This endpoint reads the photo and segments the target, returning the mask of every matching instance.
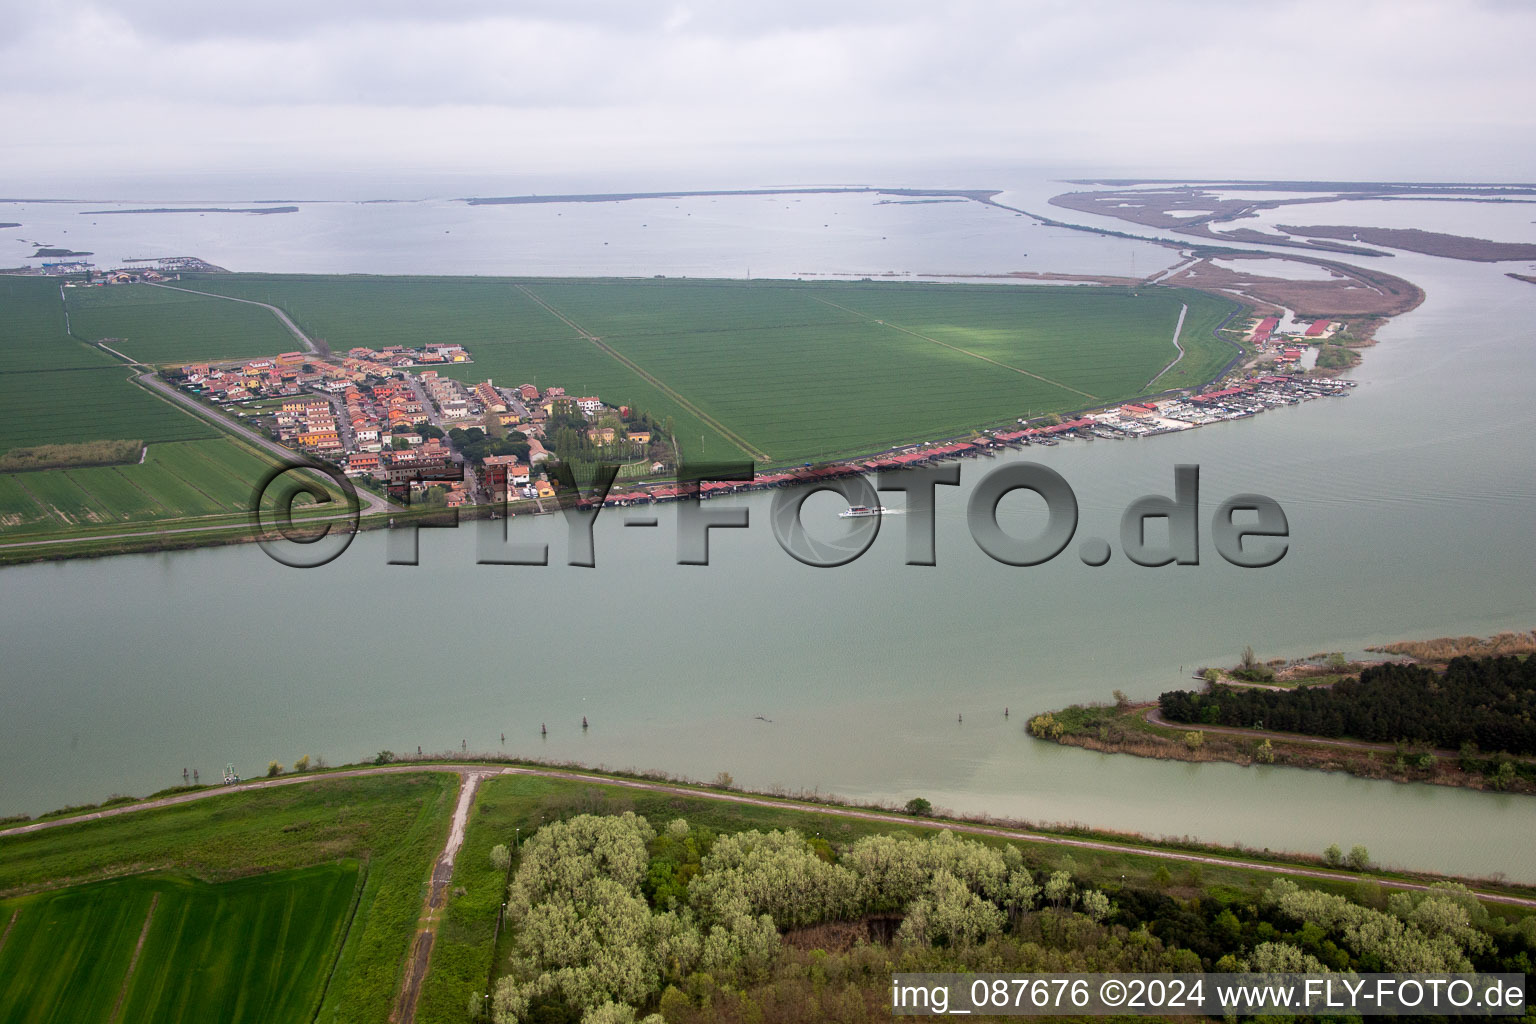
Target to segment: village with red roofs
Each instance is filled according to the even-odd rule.
[[[194,363],[167,375],[177,386],[308,457],[330,463],[347,475],[404,503],[461,508],[480,505],[541,512],[558,507],[559,487],[548,466],[562,456],[619,465],[619,475],[604,500],[607,504],[628,505],[783,486],[806,481],[985,455],[997,450],[1078,440],[1139,438],[1252,416],[1270,409],[1348,393],[1355,384],[1315,370],[1317,351],[1346,326],[1334,320],[1296,321],[1272,316],[1254,319],[1247,331],[1248,355],[1241,368],[1198,392],[1180,391],[1063,417],[1020,417],[1017,426],[897,447],[867,456],[817,466],[761,467],[751,480],[674,483],[676,443],[665,427],[628,406],[607,404],[598,396],[568,394],[563,386],[497,386],[490,378],[470,385],[439,370],[474,363],[469,351],[457,344],[352,348],[339,358],[291,352],[233,363]]]

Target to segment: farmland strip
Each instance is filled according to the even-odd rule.
[[[46,516],[51,512],[68,525],[72,525],[72,521],[54,506],[45,503],[14,474],[12,478],[20,489],[33,501]]]
[[[188,456],[195,460],[200,461],[208,465],[214,474],[243,488],[249,488],[254,482],[250,479],[244,479],[230,466],[214,458],[196,446],[190,444],[184,450]]]
[[[67,470],[60,470],[61,474],[83,493],[89,501],[93,503],[82,506],[86,518],[95,521],[106,521],[111,519],[111,509],[109,503],[104,501]]]
[[[172,512],[166,506],[116,467],[112,467],[113,471],[130,486],[145,496],[150,502],[159,507],[167,513]],[[140,464],[143,464],[143,456],[141,456]],[[145,451],[147,454],[147,445]]]
[[[707,414],[674,390],[567,317],[522,284],[517,288],[551,314],[579,333],[584,338],[660,390],[758,461],[765,463],[771,461],[770,456],[751,445],[744,439]]]
[[[154,917],[160,894],[156,892],[152,897],[149,909],[139,938],[112,1012],[108,1020],[112,1022],[118,1020],[121,1013],[124,1000],[126,996]]]
[[[834,302],[814,296],[814,300],[859,316],[874,324],[887,327],[931,343],[997,366],[1032,378],[1082,396],[1094,401],[1099,401],[1098,396],[1074,388],[1052,379],[916,332],[886,320],[881,320]]]
[[[167,462],[161,460],[158,465],[166,474],[184,483],[208,500],[213,508],[231,507],[236,511],[242,511],[242,506],[238,504],[229,505],[214,498],[186,477],[179,473]]]
[[[30,500],[41,514],[46,518],[48,513],[48,510],[32,491],[27,488],[17,474],[11,474],[9,478],[13,481],[24,496]]]

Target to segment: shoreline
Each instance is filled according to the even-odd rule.
[[[1344,397],[1355,382],[1321,377],[1259,375],[1217,392],[1207,403],[1213,417],[1210,422],[1144,427],[1111,415],[1127,403],[1083,409],[1052,425],[970,431],[943,440],[901,444],[872,453],[814,465],[777,469],[744,481],[705,481],[697,485],[698,499],[812,484],[849,477],[983,457],[1034,446],[1055,447],[1064,441],[1135,440],[1251,417],[1267,410],[1327,396]],[[250,524],[234,524],[147,530],[140,534],[39,536],[0,543],[0,569],[10,565],[224,546],[261,540]],[[602,504],[613,508],[665,504],[690,499],[691,490],[674,481],[644,481],[611,488]],[[558,498],[546,506],[542,500],[527,499],[511,504],[475,504],[453,509],[461,518],[484,519],[503,512],[506,516],[554,514],[564,508]],[[357,531],[389,528],[393,520],[440,515],[446,510],[434,509],[393,509],[359,517]],[[1177,389],[1153,397],[1161,399],[1188,393],[1195,402],[1207,397],[1196,390]],[[51,550],[77,544],[85,550]],[[1236,363],[1247,354],[1246,348],[1233,357]],[[301,461],[300,453],[293,453],[294,465]],[[566,504],[583,504],[576,497]]]
[[[577,762],[550,762],[507,755],[450,753],[369,763],[355,763],[234,783],[173,788],[143,799],[109,798],[104,804],[66,808],[33,818],[0,818],[0,841],[113,817],[262,789],[379,775],[449,772],[462,776],[487,773],[488,766],[501,766],[501,774],[523,774],[712,799],[751,806],[780,807],[899,825],[1060,846],[1344,882],[1368,881],[1391,888],[1420,891],[1439,881],[1450,880],[1476,885],[1479,898],[1497,903],[1536,908],[1536,885],[1494,877],[1483,877],[1373,865],[1361,871],[1331,865],[1317,854],[1205,842],[1186,836],[1150,836],[1066,823],[1039,823],[984,814],[963,815],[937,808],[930,814],[917,815],[888,803],[865,804],[824,792],[768,792],[707,783],[667,773],[593,767]]]

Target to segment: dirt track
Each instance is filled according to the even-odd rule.
[[[485,778],[498,772],[469,770],[462,772],[458,799],[447,842],[434,866],[416,935],[408,962],[405,977],[390,1020],[396,1024],[413,1024],[422,986],[426,976],[441,914],[445,906],[458,852],[462,847],[475,792]]]

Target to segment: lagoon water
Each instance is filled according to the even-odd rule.
[[[623,510],[605,510],[596,521],[596,569],[566,566],[566,524],[554,517],[512,523],[512,540],[549,539],[548,567],[477,565],[491,523],[422,533],[419,567],[388,566],[384,534],[366,534],[324,569],[286,569],[252,546],[7,568],[0,572],[0,815],[178,784],[185,766],[212,777],[231,760],[246,774],[308,752],[339,761],[388,750],[481,750],[709,777],[724,769],[742,783],[902,801],[919,794],[954,810],[1308,851],[1363,842],[1380,863],[1536,880],[1536,816],[1530,799],[1280,769],[1156,762],[1034,743],[1022,728],[1029,713],[1122,690],[1144,699],[1182,683],[1197,664],[1231,662],[1246,643],[1268,658],[1363,648],[1386,640],[1536,627],[1536,408],[1530,401],[1536,287],[1503,276],[1524,266],[1468,264],[1403,253],[1379,262],[1427,289],[1425,305],[1388,325],[1356,374],[1356,393],[1233,423],[1135,442],[1077,442],[963,463],[961,487],[939,489],[937,567],[904,566],[903,517],[887,516],[869,553],[842,569],[808,569],[780,551],[769,525],[770,495],[725,499],[749,507],[749,529],[713,531],[710,566],[678,566],[676,510],[663,507],[657,529],[625,528]],[[982,273],[1024,269],[1146,274],[1176,258],[1171,250],[1052,228],[973,204],[881,205],[866,195],[781,202],[758,198],[525,207],[337,203],[283,215],[119,215],[89,239],[64,204],[0,206],[0,219],[26,222],[7,234],[121,255],[194,254],[236,270],[485,273],[746,273]],[[1217,557],[1204,525],[1200,566],[1141,569],[1117,554],[1101,569],[1078,560],[1082,538],[1117,538],[1120,512],[1139,495],[1171,492],[1175,464],[1199,464],[1203,523],[1227,494],[1259,491],[1285,507],[1293,534],[1288,557],[1271,569],[1239,570]],[[1077,539],[1052,563],[1027,570],[991,562],[970,540],[964,499],[977,480],[1007,460],[1042,461],[1069,480],[1081,508]],[[1039,511],[1018,495],[1005,499],[1000,518],[1021,536],[1039,527]],[[835,535],[841,498],[820,494],[805,504],[806,520]],[[1040,213],[1060,185],[1024,183],[1001,198]]]

